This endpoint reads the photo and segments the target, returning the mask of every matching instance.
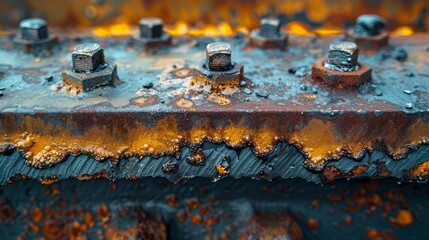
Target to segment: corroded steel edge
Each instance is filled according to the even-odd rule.
[[[395,112],[386,112],[379,116],[369,113],[363,115],[347,112],[333,117],[314,113],[276,112],[262,112],[244,113],[224,112],[220,114],[215,112],[169,113],[113,113],[79,112],[71,113],[1,114],[1,134],[8,136],[21,136],[17,141],[1,144],[3,154],[14,152],[12,161],[0,161],[1,165],[28,158],[24,161],[31,166],[39,168],[51,167],[46,170],[49,177],[62,178],[98,174],[110,162],[108,169],[120,168],[124,172],[117,177],[130,179],[148,176],[164,176],[175,182],[192,177],[201,176],[217,178],[216,167],[227,154],[232,160],[230,176],[237,177],[289,178],[300,177],[316,182],[345,177],[393,177],[418,180],[428,176],[427,157],[427,121],[423,115],[411,115]],[[179,158],[178,172],[169,175],[162,172],[162,164],[173,158]],[[199,149],[205,151],[204,166],[194,166],[185,161]],[[327,150],[321,158],[311,158],[307,150],[313,143]],[[67,167],[64,169],[79,169],[79,172],[60,174],[62,168],[54,166],[66,159],[72,159],[58,165],[80,163],[80,167]],[[3,175],[2,184],[16,174],[29,171],[30,167],[25,171],[5,166],[6,171]],[[31,177],[46,176],[41,170],[34,170],[42,175],[27,174]],[[93,168],[87,173],[81,169],[87,164]],[[125,169],[120,167],[128,164],[140,166]],[[95,164],[91,163],[94,158],[103,162]],[[34,160],[33,156],[40,156],[39,160]],[[250,170],[248,165],[253,165],[254,169]],[[129,144],[138,144],[138,148]],[[377,129],[371,126],[382,126]]]

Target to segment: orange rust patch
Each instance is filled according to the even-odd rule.
[[[142,106],[146,106],[154,104],[157,101],[158,97],[159,96],[151,96],[147,97],[140,97],[132,99],[131,102],[132,103],[136,105]]]
[[[33,208],[30,213],[31,215],[31,220],[36,223],[42,222],[41,221],[43,217],[43,213],[41,209],[39,208]]]
[[[83,219],[86,225],[91,228],[95,226],[95,221],[91,213],[89,212],[88,212],[84,215]]]
[[[59,223],[54,221],[48,220],[43,225],[42,233],[47,239],[52,240],[60,239],[63,237],[64,233],[63,228]]]
[[[398,210],[396,217],[391,219],[390,220],[392,224],[402,226],[407,226],[412,224],[414,220],[413,213],[412,215],[411,211],[404,209],[400,209],[402,210]]]
[[[307,225],[310,230],[315,230],[320,227],[318,226],[320,225],[318,220],[313,218],[311,218],[307,220]]]
[[[110,217],[109,214],[109,210],[107,206],[105,205],[101,205],[97,211],[97,213],[99,218],[102,222],[106,222],[109,221]]]
[[[171,196],[167,196],[166,200],[168,205],[174,207],[178,206],[178,202],[177,198],[173,197],[175,196],[169,195]]]
[[[74,222],[70,224],[69,230],[68,233],[69,239],[81,239],[82,235],[86,232],[87,229],[85,225],[80,223],[81,222],[75,221]]]
[[[199,215],[194,215],[193,217],[192,215],[191,222],[195,225],[200,225],[202,220],[201,216]]]
[[[49,177],[51,178],[42,178],[38,181],[40,181],[40,183],[47,185],[49,185],[55,183],[59,181],[59,179],[54,177]]]
[[[429,160],[427,160],[427,161],[417,165],[416,167],[411,170],[411,172],[412,176],[417,177],[425,177],[429,176]]]
[[[105,239],[108,240],[128,239],[135,239],[138,233],[138,230],[134,227],[124,230],[120,230],[113,228],[109,227],[105,232]]]
[[[221,165],[223,164],[218,164],[216,167],[216,169],[218,173],[218,177],[223,177],[228,175],[230,171],[230,168],[229,167],[225,167]]]
[[[186,206],[188,206],[190,208],[194,209],[198,208],[199,204],[200,206],[200,202],[196,197],[195,199],[191,199],[187,201],[186,202]]]
[[[175,103],[177,107],[182,108],[191,109],[195,108],[193,106],[194,103],[190,100],[186,99],[180,99],[175,102]]]
[[[231,94],[237,92],[239,88],[238,87],[240,80],[241,80],[239,76],[236,78],[229,81],[226,81],[218,82],[206,77],[204,74],[197,70],[194,70],[194,73],[190,83],[192,85],[197,85],[210,86],[210,92],[220,93],[225,94]]]
[[[210,102],[216,103],[220,105],[226,105],[230,104],[231,100],[225,96],[221,94],[217,94],[214,93],[210,94],[209,94],[207,98]]]

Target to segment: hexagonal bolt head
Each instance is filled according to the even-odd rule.
[[[231,69],[232,67],[231,56],[231,47],[229,43],[223,42],[213,42],[215,43],[211,43],[206,46],[206,58],[208,69],[214,71],[226,71]]]
[[[45,20],[38,18],[30,18],[28,19],[22,20],[19,25],[21,30],[21,38],[24,40],[36,41],[48,38],[49,35],[48,30],[47,23]]]
[[[359,50],[356,44],[352,42],[335,42],[330,45],[329,49],[328,58],[328,62],[333,65],[337,66],[352,67],[357,65]]]
[[[264,37],[276,37],[279,35],[281,26],[280,20],[276,18],[264,18],[260,20],[260,35]]]
[[[163,32],[163,20],[158,18],[144,18],[139,21],[140,35],[140,37],[145,38],[159,38],[162,36]]]
[[[354,34],[358,36],[374,36],[378,35],[385,30],[386,24],[386,20],[383,18],[377,15],[365,14],[366,15],[362,15],[357,18],[356,23],[354,30]]]
[[[105,63],[104,54],[103,50],[98,43],[85,43],[76,46],[72,54],[73,70],[77,72],[95,72],[100,65]]]

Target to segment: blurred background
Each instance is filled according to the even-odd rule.
[[[337,34],[347,27],[351,26],[359,15],[369,13],[381,15],[388,20],[388,29],[397,35],[408,35],[418,32],[427,32],[429,24],[429,0],[280,0],[150,0],[9,0],[0,0],[0,31],[4,33],[16,29],[20,20],[30,17],[40,17],[46,19],[51,27],[59,27],[67,31],[72,31],[78,27],[91,27],[94,34],[99,36],[124,35],[129,35],[140,18],[144,17],[153,16],[162,18],[167,26],[167,31],[174,35],[200,35],[211,36],[222,35],[226,36],[233,35],[238,32],[247,33],[258,26],[258,19],[262,16],[272,15],[280,17],[285,24],[284,28],[298,35],[303,35],[315,33],[321,35]]]

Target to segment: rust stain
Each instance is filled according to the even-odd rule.
[[[110,218],[109,211],[108,207],[105,205],[101,205],[98,209],[97,211],[98,217],[102,222],[106,222],[109,221]]]
[[[400,209],[402,210],[398,210],[396,217],[391,219],[390,220],[392,224],[400,226],[406,226],[410,225],[414,222],[414,218],[412,213],[411,212],[411,211],[404,209]]]
[[[154,104],[158,99],[158,97],[156,96],[151,96],[147,97],[140,97],[132,99],[131,102],[132,103],[136,105],[143,106],[148,106]]]
[[[427,161],[417,165],[416,167],[411,170],[411,175],[415,177],[425,177],[429,176],[429,160]]]
[[[193,109],[194,107],[193,108],[194,103],[190,100],[186,99],[180,99],[175,102],[176,106],[180,108]]]

